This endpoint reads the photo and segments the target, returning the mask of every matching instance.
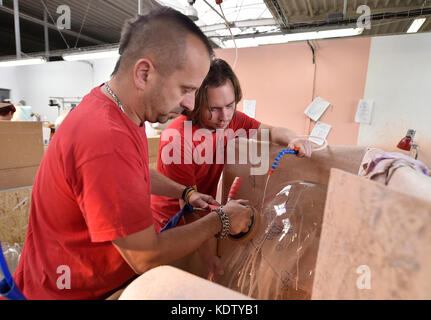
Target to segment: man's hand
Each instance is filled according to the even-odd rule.
[[[230,222],[231,227],[230,228],[230,234],[234,235],[243,232],[247,232],[251,224],[252,209],[248,205],[248,200],[243,200],[231,200],[223,207],[223,211],[228,215]]]
[[[213,205],[220,206],[220,205],[212,196],[200,193],[196,191],[192,193],[189,200],[189,204],[195,207],[206,209],[209,205]]]
[[[297,155],[298,157],[302,157],[306,156],[307,157],[311,157],[312,151],[312,147],[311,143],[308,139],[298,138],[296,139],[292,139],[288,146],[289,149],[294,149],[295,146],[299,147],[299,150]]]
[[[200,247],[198,251],[202,261],[205,271],[204,277],[208,280],[211,281],[215,281],[217,275],[223,275],[224,273],[223,267],[220,258],[210,253],[208,249],[204,247]]]

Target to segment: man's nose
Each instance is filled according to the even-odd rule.
[[[229,119],[228,115],[229,112],[226,108],[222,108],[220,114],[220,119],[224,121]]]
[[[187,93],[181,102],[180,105],[184,108],[190,111],[193,111],[195,102],[195,94],[193,93]]]

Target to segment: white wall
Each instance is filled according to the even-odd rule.
[[[81,62],[71,62],[59,61],[36,65],[16,67],[16,71],[19,87],[20,99],[24,99],[28,105],[32,106],[33,112],[46,116],[51,123],[54,123],[58,115],[58,111],[56,107],[49,107],[49,97],[82,97],[88,93],[93,87],[93,71],[90,64]]]
[[[93,79],[95,86],[103,83],[109,80],[114,68],[117,61],[117,58],[107,58],[105,59],[101,59],[93,61],[94,70],[93,75]]]
[[[361,124],[358,137],[358,145],[370,145],[385,148],[384,150],[402,152],[395,146],[409,128],[416,129],[416,139],[420,148],[419,159],[431,166],[431,33],[423,33],[419,34],[379,37],[372,39],[366,87],[364,95],[366,99],[374,99],[375,103],[371,125]]]
[[[49,107],[49,97],[82,97],[89,93],[92,88],[108,80],[115,66],[116,59],[102,59],[100,60],[92,61],[92,67],[89,63],[81,62],[69,62],[63,61],[53,62],[37,65],[2,68],[0,70],[0,88],[10,89],[12,102],[16,104],[21,100],[25,100],[28,105],[32,106],[32,111],[47,117],[50,122],[54,123],[58,115],[57,107]]]
[[[16,71],[16,67],[2,67],[4,68],[0,68],[0,88],[4,89],[8,89],[12,91],[10,93],[11,95],[10,97],[13,103],[18,103],[20,99],[21,101],[20,94],[20,87],[18,84]]]

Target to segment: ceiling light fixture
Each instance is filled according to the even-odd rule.
[[[421,27],[424,23],[426,19],[427,18],[418,18],[413,21],[407,32],[408,33],[416,33]]]
[[[8,60],[0,61],[0,67],[23,66],[28,65],[30,65],[41,64],[46,62],[46,60],[44,58],[40,57],[36,57],[34,58],[28,58],[20,59]]]
[[[355,36],[362,34],[365,28],[345,28],[347,29],[342,29],[328,30],[311,32],[297,33],[285,34],[271,35],[258,37],[252,38],[254,37],[236,39],[237,43],[239,47],[249,47],[261,45],[272,44],[277,44],[298,41],[314,40],[344,37]],[[233,46],[232,40],[227,40],[223,42],[228,49]]]
[[[191,19],[192,21],[196,21],[200,18],[198,18],[198,13],[196,9],[196,8],[193,7],[193,5],[195,2],[195,0],[188,0],[189,5],[186,7],[185,11],[185,15]]]
[[[90,51],[86,51],[82,52],[74,53],[63,54],[62,56],[64,60],[69,61],[92,60],[107,58],[114,58],[119,57],[119,54],[118,49],[108,49],[110,50]]]
[[[312,40],[325,39],[343,37],[356,36],[362,34],[365,28],[347,28],[345,29],[339,29],[329,30],[310,32],[286,34],[286,39],[289,41],[301,41]]]

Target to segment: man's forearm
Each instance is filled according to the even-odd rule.
[[[269,141],[280,145],[287,145],[298,136],[297,135],[296,133],[286,128],[280,127],[274,127],[266,125],[261,125],[258,132],[258,140],[262,140],[263,136],[262,135],[262,131],[266,129],[269,133]]]
[[[177,199],[181,198],[183,190],[187,187],[174,181],[165,176],[153,169],[150,169],[151,187],[151,193],[155,195],[161,195]]]
[[[275,127],[270,130],[270,141],[277,144],[282,145],[287,145],[293,141],[297,136],[296,133],[286,128],[279,127]]]
[[[124,259],[137,274],[141,274],[157,266],[169,263],[187,255],[201,246],[203,242],[211,238],[221,230],[222,226],[219,216],[216,212],[210,212],[209,214],[193,223],[173,228],[156,235],[154,228],[151,226],[144,230],[122,238],[113,241],[114,246],[117,248]]]
[[[164,231],[157,236],[159,252],[163,252],[163,255],[159,255],[157,259],[159,264],[165,264],[184,256],[199,248],[202,244],[220,231],[222,227],[220,219],[217,213],[211,211],[209,214],[196,221],[192,224],[188,224]],[[192,233],[193,237],[186,237]],[[182,240],[188,238],[187,242]],[[174,244],[181,243],[180,245],[172,245]]]

